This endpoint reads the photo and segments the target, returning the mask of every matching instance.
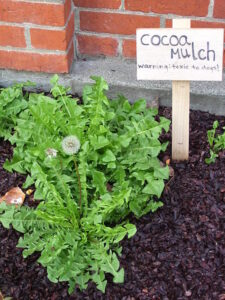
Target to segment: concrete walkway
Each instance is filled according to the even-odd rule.
[[[108,82],[109,86],[108,94],[110,98],[115,98],[118,94],[122,94],[132,102],[137,99],[144,98],[151,104],[155,106],[162,105],[171,106],[171,82],[159,81],[136,81],[136,63],[132,61],[121,61],[117,59],[110,59],[105,59],[85,60],[76,61],[73,66],[71,73],[64,75],[60,75],[60,83],[71,86],[72,92],[81,95],[83,86],[93,81],[90,78],[91,75],[102,76]],[[225,80],[222,82],[191,82],[191,108],[196,110],[207,111],[214,114],[225,116]],[[15,82],[23,82],[29,80],[35,82],[38,90],[50,90],[50,79],[53,74],[48,74],[25,72],[20,72],[8,70],[0,70],[0,86],[8,86]]]

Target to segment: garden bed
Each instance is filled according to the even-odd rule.
[[[13,230],[6,230],[0,224],[0,289],[3,294],[17,300],[35,300],[88,299],[117,299],[129,300],[142,299],[159,299],[168,300],[198,299],[221,300],[225,299],[225,170],[225,156],[222,152],[214,164],[207,165],[204,160],[209,154],[209,147],[206,134],[207,130],[211,129],[214,120],[219,120],[221,126],[225,126],[224,117],[218,117],[205,113],[193,111],[191,115],[190,130],[190,160],[186,163],[171,163],[175,175],[167,183],[162,198],[164,206],[155,213],[146,215],[139,220],[131,217],[131,222],[137,226],[137,233],[132,239],[126,239],[121,242],[123,249],[120,261],[125,270],[125,284],[116,284],[112,282],[111,277],[107,275],[108,283],[105,295],[97,290],[94,284],[90,283],[88,289],[82,292],[77,289],[70,297],[67,292],[68,284],[53,284],[47,278],[45,269],[36,262],[39,254],[34,254],[26,259],[22,259],[22,249],[16,248],[20,234]],[[21,187],[26,177],[15,173],[11,174],[3,170],[2,166],[5,160],[12,156],[12,147],[7,143],[0,140],[0,194],[3,194],[16,185]],[[160,114],[170,119],[171,111],[167,108],[160,108]],[[160,159],[166,161],[171,155],[171,144]],[[162,136],[163,140],[171,140],[171,132]],[[25,200],[25,205],[32,205],[32,196]]]

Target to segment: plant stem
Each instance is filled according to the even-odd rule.
[[[61,172],[62,174],[63,168],[63,163],[61,158],[59,157],[60,166]]]
[[[82,200],[82,196],[81,185],[80,176],[77,163],[76,160],[75,156],[73,159],[74,161],[76,172],[78,180],[79,190],[80,197],[79,200],[80,214],[81,216],[82,206],[81,208]]]
[[[58,88],[59,94],[60,92],[61,100],[62,100],[65,107],[70,118],[71,118],[71,115],[69,110],[67,106],[65,101],[64,100],[63,96],[60,90],[60,88]]]
[[[57,170],[56,169],[54,165],[52,166],[55,173],[57,179],[58,179],[62,186],[64,194],[64,196],[68,198],[65,185],[63,181],[62,180],[61,176],[60,175],[62,174],[59,175]],[[61,207],[62,205],[64,207],[63,203],[61,203]]]

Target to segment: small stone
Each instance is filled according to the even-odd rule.
[[[223,232],[219,231],[217,231],[216,234],[216,239],[218,239],[222,238],[223,234]]]
[[[202,240],[202,236],[201,235],[197,233],[196,236],[198,242],[201,242]]]
[[[193,293],[189,290],[188,289],[185,293],[185,294],[186,297],[190,297],[192,294]]]
[[[208,216],[204,215],[201,215],[199,218],[201,222],[208,222],[209,220]]]
[[[161,265],[161,262],[159,261],[157,261],[152,264],[157,267]]]
[[[225,193],[225,187],[222,187],[220,190],[221,193]]]

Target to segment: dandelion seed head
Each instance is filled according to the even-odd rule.
[[[62,142],[62,146],[63,150],[66,154],[71,155],[75,154],[79,151],[80,147],[80,143],[79,139],[75,136],[74,135],[72,136],[68,136],[64,138]]]
[[[49,149],[45,149],[47,150],[45,151],[48,158],[53,158],[57,157],[58,150],[57,152],[57,150],[52,148],[47,148]]]

